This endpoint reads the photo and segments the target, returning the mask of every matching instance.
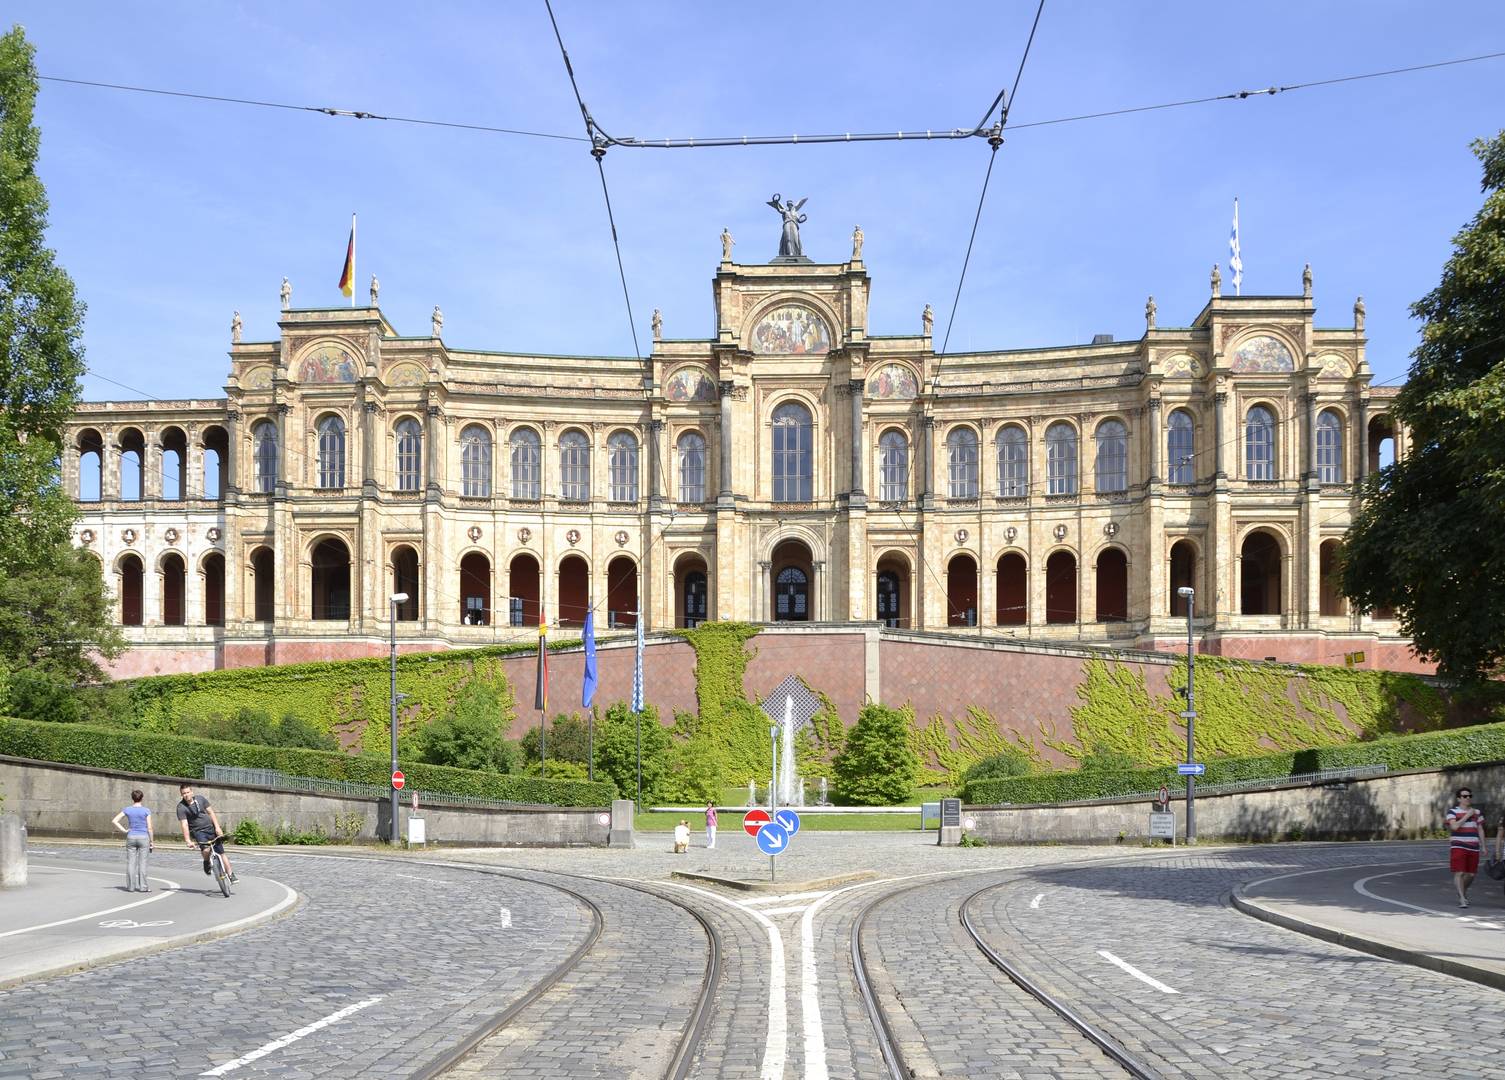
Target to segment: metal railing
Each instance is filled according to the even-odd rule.
[[[289,791],[366,798],[388,798],[391,789],[384,785],[332,779],[289,775],[278,770],[210,765],[205,765],[203,779],[209,783],[231,783]],[[420,805],[489,809],[501,809],[535,805],[530,803],[473,796],[417,791]]]
[[[1318,771],[1281,777],[1267,777],[1205,785],[1199,782],[1195,788],[1197,796],[1225,794],[1248,790],[1263,789],[1304,783],[1319,784],[1378,776],[1388,772],[1388,767],[1381,764]],[[1133,792],[1110,797],[1123,799],[1154,798],[1160,793],[1156,790]],[[1166,785],[1173,797],[1177,794],[1177,787],[1175,782]],[[1101,800],[1074,800],[1088,803]],[[1184,797],[1184,786],[1180,791]]]

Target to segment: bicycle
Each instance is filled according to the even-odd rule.
[[[213,850],[213,845],[225,839],[222,833],[206,840],[193,842],[198,846],[201,856],[206,856],[213,874],[220,889],[226,898],[230,897],[232,891],[230,874],[226,871],[222,857],[219,852]]]

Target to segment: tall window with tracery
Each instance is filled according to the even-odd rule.
[[[1170,414],[1167,432],[1167,479],[1170,484],[1187,485],[1194,483],[1194,462],[1195,454],[1194,425],[1190,413],[1183,409],[1176,409]]]
[[[1344,479],[1343,458],[1343,427],[1341,418],[1333,410],[1325,410],[1317,417],[1316,444],[1316,465],[1320,484],[1342,484]]]
[[[1102,421],[1096,431],[1096,442],[1095,487],[1098,492],[1124,492],[1127,488],[1127,433],[1124,423],[1115,419]]]
[[[900,431],[890,429],[880,437],[880,500],[884,502],[901,502],[907,498],[908,490],[909,458],[908,440]]]
[[[1078,462],[1077,435],[1075,428],[1067,422],[1059,421],[1048,426],[1045,436],[1047,452],[1048,478],[1047,494],[1052,495],[1075,495],[1078,490],[1077,467]]]
[[[610,500],[616,502],[637,502],[639,497],[639,445],[637,440],[630,432],[616,432],[608,440]]]
[[[957,427],[947,435],[949,497],[955,499],[973,499],[979,496],[979,466],[978,439],[975,431],[968,427]]]
[[[777,407],[772,418],[773,442],[773,501],[778,502],[809,502],[813,497],[813,425],[809,411],[802,405],[791,402]]]
[[[277,481],[278,465],[278,446],[276,425],[270,421],[261,421],[255,425],[252,432],[255,449],[255,469],[256,491],[266,494],[273,492]]]
[[[541,440],[537,432],[529,428],[518,428],[509,436],[512,480],[512,498],[522,500],[538,500],[541,496]]]
[[[699,432],[686,432],[678,439],[679,471],[679,484],[678,501],[684,503],[704,503],[706,496],[706,441]]]
[[[1014,425],[1010,425],[1001,429],[996,439],[999,484],[998,493],[1001,498],[1022,498],[1028,496],[1029,476],[1028,441],[1024,428]]]
[[[1275,480],[1275,424],[1273,415],[1267,408],[1257,405],[1250,408],[1246,414],[1245,437],[1245,475],[1247,480],[1266,481]]]
[[[421,429],[417,421],[411,418],[405,418],[397,424],[395,431],[396,441],[396,460],[397,490],[407,492],[415,492],[420,489],[421,477]]]
[[[565,502],[588,502],[590,498],[590,452],[589,441],[583,432],[573,430],[562,434],[559,443],[560,465],[560,499]]]
[[[484,427],[473,425],[462,431],[461,439],[462,495],[471,498],[485,498],[491,495],[492,467],[492,444],[490,435]]]
[[[318,444],[319,488],[324,489],[342,489],[345,485],[345,426],[339,417],[331,415],[322,419],[318,425]]]

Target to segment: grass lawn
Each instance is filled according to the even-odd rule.
[[[918,812],[879,814],[801,814],[801,832],[810,831],[918,831],[920,822]],[[637,831],[669,833],[681,819],[688,820],[694,834],[700,834],[704,827],[703,811],[688,815],[665,812],[644,812],[635,816],[635,827]],[[724,833],[734,829],[740,829],[741,814],[723,810],[720,814],[720,831]]]

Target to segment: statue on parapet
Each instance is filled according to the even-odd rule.
[[[783,225],[778,255],[782,257],[802,257],[803,253],[799,230],[799,225],[805,222],[808,216],[799,212],[809,197],[801,198],[798,203],[788,199],[780,206],[781,195],[776,193],[767,204],[774,208],[782,217]]]
[[[727,228],[724,227],[720,237],[722,248],[722,263],[730,263],[732,260],[732,248],[735,243],[734,238]]]
[[[1355,330],[1361,332],[1364,330],[1366,310],[1363,297],[1359,296],[1356,300],[1353,309]]]
[[[656,342],[662,340],[662,328],[663,322],[660,310],[655,308],[652,314],[651,324],[653,339]]]
[[[378,306],[378,301],[380,285],[377,277],[374,273],[371,278],[370,289],[370,306],[374,308]]]
[[[1211,289],[1211,294],[1214,298],[1220,296],[1222,281],[1222,276],[1218,264],[1215,263],[1212,269],[1210,281]]]
[[[431,318],[432,324],[432,337],[437,338],[442,337],[442,331],[444,323],[444,317],[440,308],[437,304],[433,310]]]
[[[928,302],[924,307],[922,314],[923,334],[928,337],[932,335],[934,315],[931,305]]]
[[[861,226],[857,225],[854,230],[853,237],[853,248],[851,262],[862,262],[862,253],[864,241],[864,235]]]
[[[1313,294],[1313,278],[1311,266],[1308,262],[1304,267],[1302,278],[1304,298],[1311,298]]]
[[[232,343],[240,343],[242,339],[242,332],[243,324],[241,315],[237,309],[232,315],[231,330]]]
[[[1156,325],[1157,306],[1152,295],[1148,297],[1145,308],[1145,316],[1147,328],[1151,330],[1155,329]]]
[[[288,278],[284,275],[280,289],[280,295],[281,309],[285,311],[290,308],[292,289]]]

